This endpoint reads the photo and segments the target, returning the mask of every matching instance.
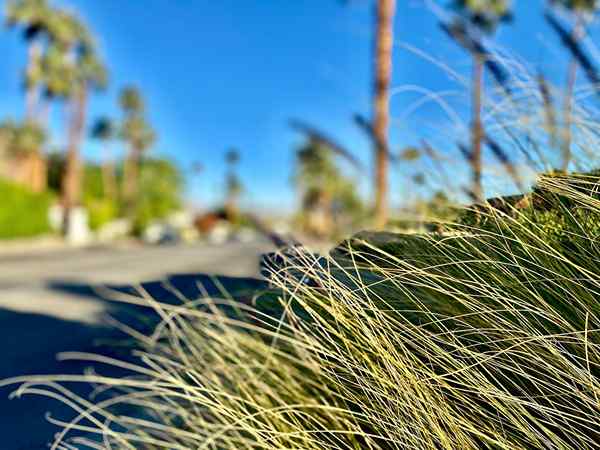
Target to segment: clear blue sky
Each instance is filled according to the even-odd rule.
[[[71,7],[81,14],[97,36],[111,73],[110,90],[92,99],[90,119],[104,113],[118,118],[117,93],[124,84],[138,84],[147,96],[151,118],[161,137],[154,152],[172,157],[184,168],[194,161],[201,161],[207,170],[188,184],[188,197],[198,203],[217,202],[223,178],[223,156],[228,147],[238,147],[242,153],[241,178],[247,187],[246,202],[288,211],[295,198],[290,183],[294,149],[302,139],[287,126],[289,118],[301,118],[317,125],[351,149],[369,166],[370,162],[369,144],[350,119],[354,112],[369,115],[372,13],[371,0],[355,0],[344,6],[337,0],[53,0],[54,5]],[[557,41],[541,18],[543,0],[517,0],[514,23],[500,28],[498,42],[516,53],[534,69],[540,68],[561,78],[566,60],[551,48]],[[469,74],[469,58],[439,30],[436,19],[420,0],[398,0],[396,41],[414,46],[443,61],[465,76]],[[439,108],[431,105],[408,117],[402,114],[422,94],[401,92],[392,98],[392,142],[395,147],[419,143],[420,137],[428,137],[443,151],[449,121]],[[19,78],[24,65],[26,50],[17,33],[4,31],[0,36],[0,53],[3,57],[0,75],[0,117],[22,115],[23,101]],[[413,85],[437,91],[461,89],[444,72],[397,44],[395,48],[393,86]],[[396,176],[392,189],[397,202],[408,189],[400,176]],[[56,108],[53,117],[54,135],[61,137],[61,110]],[[84,153],[89,158],[100,157],[95,143],[86,142]],[[364,191],[368,193],[368,181],[364,175],[358,177]]]

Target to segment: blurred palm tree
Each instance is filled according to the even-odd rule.
[[[389,94],[392,71],[393,42],[394,34],[394,19],[396,11],[396,0],[375,0],[375,8],[373,70],[373,91],[372,104],[373,116],[371,122],[362,124],[362,127],[367,129],[374,146],[374,164],[375,170],[374,177],[375,213],[374,226],[379,229],[384,228],[388,220],[389,212],[388,198],[389,188],[388,176],[390,155],[388,138],[389,120]],[[343,4],[348,4],[351,0],[342,0]]]
[[[470,30],[480,35],[474,38],[473,42],[479,42],[481,35],[492,35],[500,23],[511,18],[510,8],[511,0],[454,0],[453,7],[458,13],[457,20],[450,27],[451,35],[463,35]],[[471,139],[471,148],[469,154],[470,163],[472,168],[472,181],[471,194],[476,201],[483,201],[482,172],[482,144],[484,137],[484,132],[481,118],[482,110],[482,101],[484,82],[484,68],[486,55],[483,51],[481,46],[475,45],[469,47],[473,60],[473,68],[471,84],[472,104]]]
[[[233,148],[226,152],[225,159],[228,169],[227,168],[226,185],[226,193],[225,212],[229,220],[233,222],[237,219],[239,211],[238,206],[239,197],[243,191],[243,186],[237,172],[237,166],[241,158],[240,153],[237,149]]]
[[[88,31],[75,17],[71,17],[70,29],[76,32],[73,40],[69,39],[63,44],[57,41],[59,47],[64,46],[65,52],[65,58],[72,54],[73,62],[71,66],[73,83],[66,92],[69,100],[69,112],[68,139],[65,171],[62,188],[63,205],[65,209],[65,231],[68,231],[69,210],[80,203],[81,189],[81,172],[80,147],[84,137],[87,115],[89,95],[90,91],[98,91],[104,89],[108,82],[107,70],[99,59],[92,38]]]
[[[117,137],[117,131],[114,123],[109,117],[100,117],[94,123],[91,130],[91,137],[101,143],[104,149],[102,165],[103,191],[105,197],[112,200],[116,200],[117,192],[116,179],[114,162],[111,153],[110,148],[112,141]]]
[[[5,16],[7,25],[12,28],[19,27],[23,29],[23,36],[28,45],[28,59],[23,82],[26,92],[26,116],[29,121],[34,120],[38,111],[40,92],[40,87],[43,76],[42,60],[43,42],[48,33],[48,21],[51,16],[51,10],[46,0],[9,0],[6,4],[6,12]]]
[[[298,150],[296,154],[296,164],[293,182],[300,194],[301,208],[300,219],[306,231],[321,237],[331,236],[339,219],[348,225],[362,219],[363,209],[362,201],[358,195],[355,183],[343,175],[336,164],[333,151],[322,141],[312,136]]]
[[[84,45],[89,45],[85,42],[89,39],[88,32],[77,18],[68,12],[61,10],[52,10],[47,20],[49,40],[42,61],[43,104],[41,109],[40,120],[43,125],[47,123],[52,102],[56,100],[67,101],[71,99],[78,76],[77,69],[80,54]]]
[[[226,153],[225,157],[227,165],[231,168],[238,164],[240,160],[240,153],[237,149],[233,148],[229,150]]]
[[[120,106],[126,114],[131,115],[142,114],[145,110],[145,105],[141,94],[138,88],[134,86],[128,86],[122,89],[119,99]]]
[[[373,122],[372,126],[375,145],[375,224],[376,228],[384,228],[388,220],[388,173],[389,169],[388,140],[389,116],[389,93],[392,70],[392,52],[394,31],[393,27],[395,12],[395,0],[377,0],[376,6],[375,23],[374,85],[373,102]]]
[[[574,88],[576,83],[578,63],[576,58],[572,56],[567,70],[567,74],[563,104],[563,120],[564,124],[563,129],[561,147],[563,159],[562,163],[561,170],[566,172],[572,157],[572,117]],[[562,7],[570,13],[574,20],[574,24],[572,34],[572,38],[575,43],[579,42],[584,38],[586,18],[590,16],[598,9],[599,5],[598,0],[550,0],[549,2],[552,7]]]
[[[20,28],[28,47],[28,54],[26,66],[23,76],[23,84],[25,91],[25,120],[19,124],[14,124],[13,138],[8,141],[8,150],[5,154],[2,162],[6,169],[3,175],[35,191],[41,191],[46,188],[46,165],[42,150],[45,140],[45,131],[38,126],[40,122],[40,101],[44,74],[43,67],[44,44],[48,41],[49,27],[49,21],[52,11],[46,0],[7,0],[5,14],[6,23],[9,28]],[[10,123],[5,123],[4,131],[11,127]],[[31,145],[38,145],[38,148],[32,148]]]
[[[123,186],[123,197],[129,213],[133,213],[137,195],[138,195],[138,188],[140,165],[143,155],[153,146],[156,141],[156,134],[152,127],[144,117],[145,109],[143,98],[138,88],[133,86],[129,86],[122,89],[119,100],[121,107],[124,112],[125,116],[120,132],[121,138],[128,144],[129,150],[124,169]]]
[[[297,157],[296,171],[294,177],[294,183],[300,191],[301,197],[302,220],[306,231],[323,236],[329,235],[333,227],[332,206],[334,188],[333,183],[337,177],[337,173],[331,153],[324,144],[314,139],[309,139],[297,152]]]

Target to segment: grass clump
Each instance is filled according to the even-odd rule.
[[[487,228],[466,227],[457,235],[363,235],[345,242],[323,264],[304,254],[294,258],[294,266],[272,275],[278,289],[257,296],[249,303],[212,299],[182,299],[180,304],[159,304],[147,298],[163,321],[150,336],[137,335],[140,346],[132,363],[74,354],[70,356],[111,363],[132,372],[130,377],[111,378],[98,375],[12,379],[4,383],[22,382],[16,394],[35,393],[59,397],[71,404],[78,415],[71,421],[53,420],[64,429],[55,439],[54,448],[245,449],[516,449],[530,448],[567,449],[597,448],[600,437],[600,292],[599,249],[595,237],[572,210],[599,214],[600,203],[595,196],[596,183],[579,179],[545,178],[540,183],[551,200],[564,209],[564,237],[549,241],[547,232],[524,216],[488,211]],[[104,394],[92,401],[73,395],[58,383],[72,381],[92,382]],[[291,269],[304,273],[305,279],[288,276]],[[126,297],[123,301],[145,303],[137,297]]]

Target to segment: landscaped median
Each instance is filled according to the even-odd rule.
[[[478,209],[479,222],[487,225],[458,225],[450,232],[426,235],[361,234],[343,243],[323,260],[302,251],[282,270],[271,274],[275,288],[245,296],[241,303],[233,297],[191,299],[160,305],[149,299],[121,296],[122,300],[152,306],[163,321],[150,336],[139,336],[135,363],[101,360],[128,369],[132,377],[108,378],[95,373],[78,377],[29,377],[9,382],[23,382],[17,393],[35,392],[58,397],[74,405],[74,422],[57,422],[64,430],[55,443],[71,442],[79,448],[111,448],[318,449],[451,449],[596,448],[600,438],[600,273],[596,229],[582,224],[581,218],[599,217],[600,205],[594,192],[598,180],[553,178],[540,181],[561,223],[561,233],[547,229],[520,210],[510,214],[493,209]],[[102,395],[91,400],[74,397],[54,382],[78,381],[97,384]]]

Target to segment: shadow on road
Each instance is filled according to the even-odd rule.
[[[128,357],[130,348],[126,336],[108,324],[86,324],[81,322],[65,320],[43,315],[23,313],[0,309],[0,323],[3,339],[3,353],[0,368],[0,379],[23,375],[79,374],[93,365],[87,362],[57,361],[55,354],[66,351],[98,353],[123,359]],[[43,418],[49,410],[54,418],[72,419],[72,411],[55,400],[38,396],[28,396],[21,399],[7,399],[15,387],[0,388],[0,448],[8,450],[34,450],[47,448],[47,444],[58,429]],[[181,303],[180,295],[188,299],[200,299],[204,297],[223,298],[226,292],[240,302],[248,302],[256,292],[268,288],[265,281],[253,278],[240,278],[199,274],[176,274],[168,277],[164,280],[143,283],[139,286],[109,286],[112,291],[141,296],[144,291],[157,301],[174,304]],[[106,290],[98,290],[95,286],[58,280],[48,284],[53,291],[101,302],[104,306],[107,315],[140,331],[149,331],[159,320],[150,308],[112,301]],[[93,366],[94,370],[103,375],[118,375],[116,369],[105,366]],[[86,396],[89,392],[85,386],[71,385],[75,392]]]

